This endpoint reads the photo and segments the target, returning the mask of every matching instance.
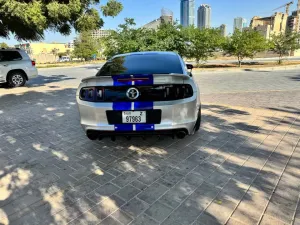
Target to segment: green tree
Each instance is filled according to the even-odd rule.
[[[104,24],[103,19],[99,16],[98,7],[104,16],[116,16],[123,8],[122,4],[115,0],[108,0],[106,5],[99,6],[100,0],[21,0],[0,0],[0,37],[8,38],[11,32],[18,40],[38,40],[43,39],[45,30],[48,29],[58,32],[64,35],[70,35],[72,27],[78,32],[100,28]]]
[[[281,64],[283,60],[283,56],[289,54],[293,51],[300,48],[299,40],[300,38],[300,34],[295,32],[293,32],[289,31],[285,33],[281,33],[277,35],[273,35],[272,34],[270,43],[271,49],[271,50],[279,55],[278,65],[279,64]]]
[[[57,48],[53,48],[51,51],[51,53],[55,56],[55,60],[57,58],[59,51],[59,49]]]
[[[159,26],[157,30],[153,29],[139,28],[134,28],[135,24],[134,19],[126,18],[124,24],[120,24],[117,30],[112,32],[110,36],[105,39],[105,49],[104,54],[109,57],[114,56],[112,55],[131,52],[146,51],[173,51],[177,52],[181,55],[184,55],[186,46],[183,33],[178,25],[173,25],[168,23],[164,23]]]
[[[1,42],[3,43],[0,43],[0,48],[8,48],[9,47],[5,42]]]
[[[212,57],[217,50],[220,49],[225,40],[221,35],[219,30],[217,29],[211,29],[207,28],[205,29],[201,29],[201,30],[192,26],[187,28],[186,27],[183,31],[186,35],[186,40],[189,44],[186,50],[186,56],[190,58],[194,58],[196,61],[197,65],[199,65],[200,60],[205,61],[210,57]]]
[[[115,31],[111,31],[111,35],[106,38],[105,39],[105,47],[104,54],[108,57],[110,57],[114,55],[119,54],[131,52],[135,52],[140,51],[140,45],[139,47],[138,37],[141,37],[137,34],[142,30],[140,29],[136,29],[133,27],[137,24],[135,24],[134,19],[130,18],[125,18],[125,23],[119,25],[117,30]]]
[[[154,46],[155,50],[162,51],[172,51],[177,52],[180,56],[185,56],[186,50],[186,41],[184,31],[182,27],[176,23],[174,24],[168,23],[164,23],[162,24],[161,24],[156,33],[156,38],[157,42]]]
[[[91,58],[95,54],[97,54],[97,44],[96,40],[91,37],[91,33],[87,31],[85,31],[81,33],[79,38],[75,43],[73,54],[75,57],[87,60]]]
[[[255,55],[259,52],[266,50],[269,46],[267,42],[263,36],[258,32],[253,30],[246,30],[242,31],[242,32],[236,29],[232,36],[227,38],[226,42],[223,46],[224,54],[226,55],[235,56],[239,59],[238,60],[239,67],[241,67],[243,59],[247,57],[250,58],[254,58]]]

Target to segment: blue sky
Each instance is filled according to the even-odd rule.
[[[243,17],[247,19],[248,25],[253,16],[268,16],[272,14],[272,10],[288,2],[290,0],[253,0],[249,1],[241,0],[196,0],[195,14],[196,16],[196,11],[200,4],[208,4],[211,6],[212,10],[211,22],[213,27],[219,26],[223,23],[227,25],[227,32],[232,32],[233,26],[233,19],[236,17]],[[134,18],[138,27],[159,17],[161,8],[166,7],[174,12],[174,17],[179,20],[180,12],[180,0],[118,0],[123,3],[124,9],[117,17],[113,18],[110,17],[104,18],[105,23],[103,29],[113,29],[123,22],[126,17]],[[45,42],[67,42],[77,35],[73,32],[70,36],[63,36],[57,33],[49,32],[45,32]],[[19,43],[12,37],[9,39],[0,39],[0,43],[3,41],[11,45]],[[291,10],[296,10],[296,2],[291,8]],[[282,12],[286,9],[285,8],[278,10]],[[106,0],[101,1],[105,4]]]

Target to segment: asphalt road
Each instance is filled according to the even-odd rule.
[[[202,101],[207,102],[214,102],[220,104],[237,105],[247,107],[261,107],[265,108],[270,107],[292,107],[300,108],[300,73],[298,69],[291,69],[293,70],[269,71],[257,71],[227,72],[194,72],[194,78],[200,86],[202,97]],[[95,75],[97,73],[97,69],[103,65],[99,64],[100,65],[90,65],[74,68],[64,68],[42,69],[39,70],[40,75],[39,77],[28,82],[27,86],[30,87],[46,85],[51,86],[55,86],[56,83],[60,85],[66,85],[69,87],[77,87],[81,79],[86,77]],[[0,94],[3,92],[0,88]]]

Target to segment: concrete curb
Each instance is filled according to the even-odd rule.
[[[250,72],[261,71],[266,71],[264,72],[275,71],[288,70],[295,69],[299,68],[300,70],[300,65],[291,65],[289,66],[282,66],[270,67],[246,68],[231,68],[225,69],[227,68],[221,69],[213,69],[209,70],[203,69],[194,69],[194,73],[198,73],[203,72],[208,73],[213,72],[211,73],[220,72],[245,72],[252,71]]]

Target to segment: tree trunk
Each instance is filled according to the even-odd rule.
[[[279,56],[278,64],[282,64],[282,55]]]
[[[197,59],[196,57],[196,67],[199,68],[200,66],[199,62],[200,60],[201,59]]]
[[[238,66],[241,67],[242,63],[241,57],[239,55],[238,57]]]

